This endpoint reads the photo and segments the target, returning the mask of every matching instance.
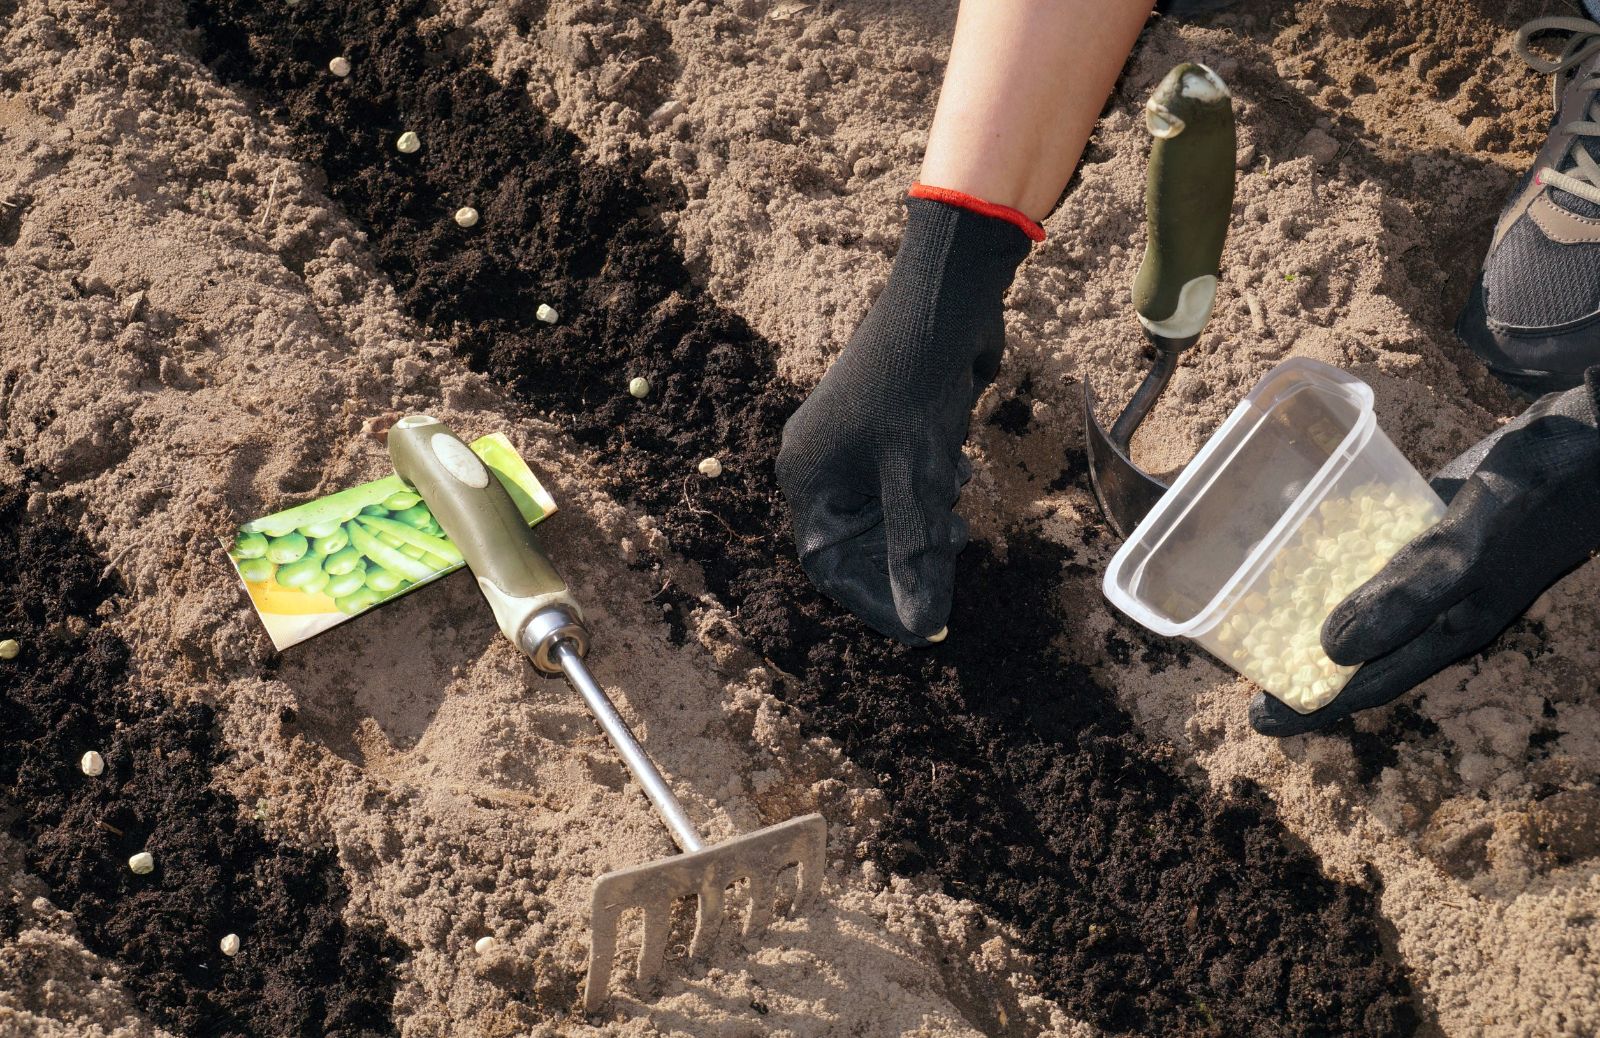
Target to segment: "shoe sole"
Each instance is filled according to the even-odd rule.
[[[1497,379],[1519,394],[1531,400],[1549,393],[1569,389],[1583,382],[1583,373],[1515,366],[1509,359],[1518,351],[1533,348],[1556,349],[1564,336],[1587,327],[1594,328],[1595,360],[1590,363],[1600,363],[1600,325],[1586,321],[1564,333],[1520,336],[1496,330],[1488,321],[1481,279],[1475,286],[1466,306],[1459,316],[1454,329],[1457,338],[1473,351]]]

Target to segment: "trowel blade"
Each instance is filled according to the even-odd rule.
[[[1100,508],[1119,537],[1125,540],[1167,491],[1167,485],[1144,472],[1133,463],[1126,451],[1115,444],[1099,423],[1096,416],[1096,400],[1089,379],[1083,381],[1087,457],[1091,483]]]

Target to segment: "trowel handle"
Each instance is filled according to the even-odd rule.
[[[1161,349],[1176,353],[1195,343],[1211,313],[1234,194],[1236,145],[1231,93],[1215,73],[1201,65],[1186,62],[1170,71],[1146,103],[1146,125],[1155,139],[1149,160],[1146,199],[1148,237],[1144,257],[1133,287],[1133,304],[1148,335]]]
[[[412,415],[397,422],[387,434],[387,444],[396,472],[420,494],[442,529],[461,552],[493,610],[502,632],[545,669],[560,670],[553,659],[547,669],[535,653],[546,655],[557,631],[543,631],[553,623],[578,626],[582,613],[505,487],[483,461],[443,423],[427,415]],[[586,642],[576,633],[567,636],[586,649]],[[544,614],[537,633],[529,625]]]

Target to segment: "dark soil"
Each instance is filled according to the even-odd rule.
[[[880,780],[893,806],[885,837],[873,853],[896,872],[927,872],[1021,930],[1048,990],[1072,1012],[1116,1033],[1180,1035],[1401,1035],[1417,1025],[1407,978],[1381,948],[1373,892],[1328,881],[1281,826],[1264,794],[1244,787],[1225,797],[1197,791],[1088,674],[1064,663],[1050,641],[1072,624],[1056,601],[1067,550],[1019,529],[1003,562],[979,544],[966,552],[952,629],[968,633],[931,651],[907,651],[873,634],[811,589],[793,557],[772,470],[781,424],[804,394],[775,374],[774,349],[699,292],[654,214],[670,201],[648,196],[635,170],[586,164],[572,135],[552,126],[527,102],[521,82],[495,82],[482,56],[417,34],[426,2],[304,4],[265,11],[247,0],[189,0],[205,59],[291,129],[303,160],[324,170],[331,194],[367,232],[372,250],[414,316],[536,411],[560,422],[607,467],[611,492],[656,516],[680,553],[696,561],[753,646],[789,674],[779,692]],[[699,484],[699,513],[681,508],[681,480],[697,458],[717,454],[727,473]],[[462,232],[448,215],[469,200],[484,213],[479,227]],[[392,140],[403,128],[418,131],[425,146],[414,156],[397,155]],[[645,374],[656,388],[643,403],[626,395],[628,378]],[[344,81],[325,74],[326,61],[347,53],[356,71]],[[562,324],[546,327],[532,317],[541,300],[561,310]]]
[[[45,880],[54,903],[74,914],[82,941],[92,951],[123,964],[122,980],[140,1008],[155,1022],[181,1035],[317,1038],[397,1033],[390,1017],[400,945],[375,929],[348,927],[340,917],[347,891],[332,851],[309,852],[275,843],[242,813],[238,800],[212,787],[212,773],[225,760],[220,734],[210,707],[177,706],[143,694],[128,678],[129,649],[105,624],[119,589],[101,576],[107,566],[62,518],[28,511],[26,491],[0,489],[0,585],[8,588],[0,613],[0,628],[24,647],[19,658],[0,665],[0,812],[11,834],[26,844],[28,867]],[[77,762],[91,747],[103,753],[107,770],[96,779],[83,775]],[[131,873],[126,860],[143,849],[154,854],[157,869],[144,877]],[[242,938],[242,951],[231,960],[220,953],[219,940],[232,931]],[[0,937],[16,927],[16,912],[0,901]]]

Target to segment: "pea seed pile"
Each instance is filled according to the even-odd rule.
[[[355,614],[463,560],[419,496],[408,490],[393,491],[393,484],[380,481],[329,496],[246,524],[240,531],[230,552],[242,577],[250,583],[272,582],[284,590],[327,595],[344,614]]]
[[[1409,541],[1432,525],[1438,518],[1428,502],[1403,498],[1380,483],[1364,484],[1347,497],[1325,500],[1270,565],[1265,592],[1252,592],[1219,628],[1216,637],[1234,668],[1297,711],[1306,713],[1328,704],[1358,668],[1335,664],[1321,649],[1321,632],[1324,621],[1337,605],[1374,575]]]

